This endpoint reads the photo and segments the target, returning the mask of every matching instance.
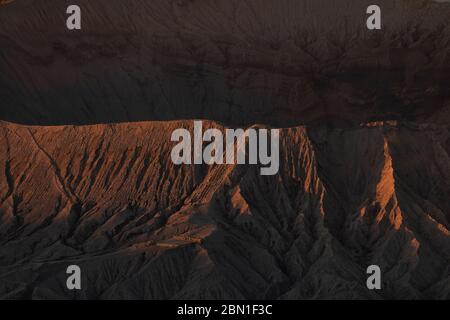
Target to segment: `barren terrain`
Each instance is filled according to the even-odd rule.
[[[17,0],[0,4],[0,299],[426,299],[450,299],[450,45],[450,4],[423,0],[400,0],[378,1],[383,9],[383,31],[369,32],[365,27],[365,1],[276,1],[208,1],[78,0],[83,12],[83,28],[78,33],[65,30],[65,1]],[[258,165],[174,165],[170,159],[172,131],[181,127],[192,130],[193,119],[205,119],[205,125],[221,129],[238,126],[281,128],[280,172],[273,176],[260,176]],[[65,286],[67,265],[78,264],[83,270],[83,291],[68,291]],[[366,268],[373,263],[382,269],[382,290],[371,291],[366,288]]]

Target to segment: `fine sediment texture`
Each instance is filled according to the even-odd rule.
[[[193,0],[187,1],[147,0],[77,0],[82,12],[82,30],[68,31],[65,24],[68,1],[33,1],[21,0],[0,7],[0,95],[2,99],[0,119],[16,123],[40,125],[71,124],[89,124],[154,120],[176,120],[202,118],[234,125],[270,124],[276,126],[296,126],[306,124],[352,125],[381,120],[404,120],[447,124],[450,105],[450,29],[450,3],[439,3],[429,0],[379,0],[383,15],[383,30],[371,31],[365,27],[366,10],[371,1],[303,0],[284,0],[277,2],[270,0]]]
[[[378,0],[384,14],[382,31],[368,31],[365,26],[366,10],[371,1],[299,0],[177,0],[78,0],[83,16],[81,31],[68,31],[65,26],[67,1],[18,0],[0,2],[0,299],[450,299],[450,47],[450,3],[427,0]],[[261,176],[259,165],[173,165],[171,133],[180,127],[193,131],[193,119],[204,119],[203,127],[219,129],[254,126],[280,129],[280,170],[275,176]],[[67,265],[81,266],[83,291],[66,290]],[[382,290],[368,290],[366,268],[374,263],[382,269]]]
[[[0,155],[0,165],[4,170],[4,179],[0,180],[1,293],[3,298],[123,298],[166,299],[171,298],[246,299],[355,298],[449,298],[449,254],[450,250],[449,191],[449,127],[430,125],[415,126],[380,123],[347,130],[299,127],[283,129],[280,134],[280,172],[273,176],[261,176],[256,165],[172,165],[170,135],[175,128],[184,127],[192,131],[192,123],[180,121],[70,127],[26,127],[3,123],[1,141],[8,149]],[[84,273],[85,289],[82,296],[75,296],[60,285],[65,279],[65,264],[79,264]],[[377,263],[384,271],[382,290],[374,292],[365,288],[366,266]],[[222,127],[210,121],[205,127]]]

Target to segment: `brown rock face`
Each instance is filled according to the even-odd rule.
[[[383,31],[369,32],[365,27],[366,8],[370,1],[299,0],[253,0],[175,0],[78,0],[83,16],[81,32],[69,32],[65,26],[67,1],[0,1],[0,299],[450,299],[450,45],[450,4],[432,1],[378,0],[383,10]],[[220,129],[253,126],[280,128],[280,171],[274,176],[261,176],[259,165],[173,165],[171,133],[180,127],[193,131],[193,119],[205,119],[203,126]],[[81,266],[83,291],[66,290],[67,265]],[[382,290],[368,290],[366,268],[374,263],[382,269]]]
[[[226,299],[243,298],[263,299],[268,298],[449,298],[448,263],[450,249],[449,192],[449,128],[434,125],[417,127],[383,124],[351,129],[337,129],[296,127],[282,130],[280,139],[280,172],[274,176],[260,176],[257,165],[172,165],[170,135],[175,128],[184,127],[192,130],[192,123],[181,121],[71,127],[25,127],[4,123],[1,127],[1,144],[7,146],[0,159],[6,177],[0,181],[1,290],[3,297],[30,298],[73,297],[57,283],[65,281],[65,265],[76,263],[84,270],[86,291],[79,298],[143,298],[147,299],[190,298]],[[382,291],[370,291],[365,288],[366,266],[377,263],[384,271]]]

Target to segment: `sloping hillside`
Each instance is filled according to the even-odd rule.
[[[0,297],[5,298],[127,298],[164,299],[169,298],[248,299],[279,298],[288,299],[313,298],[450,298],[449,254],[450,250],[449,190],[450,142],[448,126],[375,124],[352,129],[336,129],[295,127],[281,130],[280,173],[274,176],[261,176],[256,165],[174,166],[170,159],[170,135],[174,128],[183,127],[192,130],[192,122],[182,121],[72,127],[26,127],[2,123],[0,141],[8,148],[0,154],[0,163],[4,176],[0,181]],[[74,262],[83,269],[83,294],[77,296],[65,289],[65,268]],[[383,290],[370,292],[365,288],[366,266],[377,263],[383,270]],[[224,129],[211,121],[210,126]]]

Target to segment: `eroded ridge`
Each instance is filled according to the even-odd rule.
[[[0,154],[0,169],[5,178],[0,179],[0,298],[126,298],[165,299],[172,298],[251,299],[279,298],[286,299],[313,298],[449,298],[450,221],[449,212],[450,138],[447,126],[386,123],[367,124],[357,128],[293,127],[280,130],[280,170],[276,176],[260,176],[258,165],[174,165],[170,159],[170,134],[176,128],[193,129],[192,121],[175,121],[91,126],[27,127],[6,123],[0,125],[0,143],[8,148]],[[65,267],[70,263],[81,265],[88,281],[82,293],[69,293],[59,284],[65,281]],[[377,263],[383,270],[382,291],[369,291],[365,286],[366,266]],[[223,126],[213,122],[205,122],[206,126],[224,130]]]

